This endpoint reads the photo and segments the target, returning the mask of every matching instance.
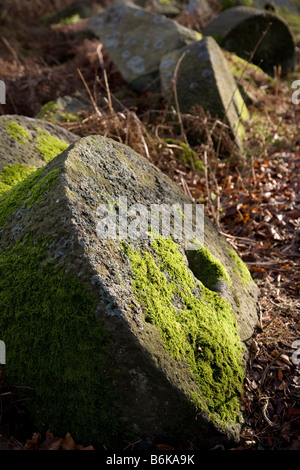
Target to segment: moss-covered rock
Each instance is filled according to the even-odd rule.
[[[231,130],[239,149],[242,151],[243,147],[242,143],[244,131],[242,121],[249,118],[247,107],[242,97],[234,79],[229,69],[228,64],[219,46],[213,38],[208,37],[166,54],[162,59],[160,65],[160,75],[163,93],[168,100],[174,103],[174,80],[175,70],[179,60],[181,59],[176,78],[176,87],[180,111],[187,114],[193,106],[198,105],[202,106],[205,111],[209,111],[211,115],[224,121],[230,126]]]
[[[15,115],[4,115],[0,117],[0,182],[7,183],[6,177],[2,175],[4,168],[14,165],[10,171],[11,175],[10,182],[12,182],[12,172],[17,172],[18,174],[15,179],[20,180],[21,174],[25,176],[32,167],[36,168],[40,168],[78,139],[78,137],[62,128],[41,120]]]
[[[191,30],[164,16],[142,9],[130,2],[117,2],[95,16],[91,17],[87,24],[87,29],[93,32],[101,41],[125,80],[135,89],[139,90],[159,80],[159,66],[161,57],[169,52],[201,38],[200,33]]]
[[[75,1],[70,5],[61,9],[57,8],[54,13],[44,15],[41,19],[42,22],[48,25],[55,24],[72,24],[77,22],[84,18],[88,18],[93,12],[93,6],[85,2]]]
[[[59,98],[55,101],[50,101],[44,105],[36,116],[36,119],[42,119],[51,122],[55,124],[62,122],[73,122],[82,120],[81,112],[90,109],[90,103],[87,103],[79,94],[79,97],[75,96],[71,96],[67,95]]]
[[[188,248],[174,233],[165,237],[156,233],[151,221],[137,238],[123,235],[103,237],[99,230],[104,206],[107,215],[122,216],[124,209],[124,195],[129,209],[128,227],[137,226],[138,216],[132,209],[133,204],[149,209],[155,204],[164,205],[176,204],[176,212],[184,221],[186,214],[179,208],[191,203],[177,186],[146,160],[124,145],[98,135],[81,139],[55,158],[4,193],[0,199],[0,324],[1,338],[6,344],[6,378],[12,383],[26,385],[34,391],[27,403],[37,425],[61,433],[70,432],[77,439],[100,448],[122,449],[124,440],[138,438],[179,440],[190,439],[201,448],[208,448],[218,443],[228,444],[239,439],[241,420],[241,401],[245,362],[247,355],[246,341],[251,335],[257,318],[256,309],[257,288],[230,250],[229,246],[210,221],[205,218],[203,243],[198,242]]]
[[[205,36],[212,36],[218,41],[222,48],[235,53],[246,60],[250,60],[255,64],[259,66],[268,74],[274,75],[274,67],[280,67],[283,75],[293,70],[296,62],[296,54],[295,43],[289,27],[282,18],[271,12],[254,8],[241,6],[237,6],[225,10],[211,20],[202,31]]]

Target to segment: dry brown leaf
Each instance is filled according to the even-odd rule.
[[[38,446],[41,441],[42,437],[43,436],[39,433],[34,433],[32,437],[32,439],[28,439],[25,444],[25,449],[28,450],[32,450],[37,449]]]
[[[68,432],[65,436],[61,441],[61,446],[62,450],[75,450],[76,448],[76,444],[70,433]]]
[[[165,444],[156,444],[155,448],[157,449],[155,450],[175,450],[175,448],[169,445]]]
[[[38,448],[38,450],[59,450],[61,444],[62,438],[52,436],[54,434],[49,431],[47,431],[46,434],[46,438],[43,442]]]
[[[78,445],[77,447],[76,445],[76,450],[91,451],[95,450],[93,446],[92,445],[86,446],[86,447],[82,445]]]

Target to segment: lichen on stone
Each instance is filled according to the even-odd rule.
[[[160,238],[152,240],[152,253],[148,251],[142,252],[134,249],[129,245],[123,244],[123,249],[129,258],[132,270],[134,291],[145,312],[145,321],[153,323],[158,329],[162,340],[170,355],[177,360],[184,360],[188,365],[198,385],[200,392],[198,396],[192,393],[191,398],[196,406],[205,410],[210,414],[212,419],[224,424],[230,422],[238,422],[240,418],[240,400],[244,375],[243,364],[243,347],[238,334],[236,320],[229,303],[218,294],[205,287],[203,283],[195,279],[186,264],[184,256],[180,251],[178,245],[171,239],[164,239]]]

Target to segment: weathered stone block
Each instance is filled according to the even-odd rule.
[[[64,150],[72,143],[79,139],[77,136],[60,127],[43,121],[16,115],[4,115],[0,117],[0,195],[7,190],[14,184],[22,180],[38,168],[44,166],[53,158]]]
[[[123,442],[137,437],[151,440],[166,439],[181,442],[188,439],[201,448],[208,448],[218,443],[228,444],[238,440],[241,423],[241,397],[247,352],[245,346],[257,321],[256,304],[257,288],[244,264],[207,218],[204,223],[204,241],[187,252],[185,244],[174,236],[157,236],[149,221],[140,230],[140,237],[100,236],[99,223],[103,222],[103,207],[109,217],[108,227],[113,230],[113,216],[119,217],[124,209],[121,198],[125,196],[128,209],[128,227],[139,227],[139,214],[133,205],[149,210],[152,204],[176,205],[176,212],[182,222],[186,215],[179,209],[190,202],[177,186],[146,160],[124,145],[99,136],[91,136],[79,140],[58,156],[0,197],[0,332],[7,349],[6,376],[11,383],[24,384],[33,389],[34,396],[27,402],[37,424],[46,426],[56,433],[70,432],[75,439],[103,448],[121,449]]]
[[[159,65],[161,57],[168,52],[201,38],[200,34],[195,31],[190,30],[163,16],[145,10],[130,3],[116,3],[90,19],[87,24],[87,28],[93,32],[101,41],[125,80],[134,88],[139,89],[150,84],[154,80],[158,78]]]
[[[242,150],[242,140],[244,131],[242,121],[249,118],[249,113],[235,81],[229,69],[228,64],[221,49],[212,37],[208,37],[167,54],[162,58],[160,66],[160,75],[163,92],[166,98],[170,98],[174,103],[174,85],[173,80],[176,79],[176,87],[180,111],[184,113],[188,113],[194,105],[201,105],[205,111],[209,111],[213,117],[217,117],[228,124],[231,129],[239,149]],[[177,75],[175,78],[175,69],[178,62],[182,57]]]
[[[252,62],[260,67],[270,75],[274,75],[274,67],[281,67],[283,75],[290,71],[294,70],[296,57],[294,40],[292,34],[288,25],[277,15],[267,11],[248,7],[239,6],[225,10],[211,20],[202,31],[205,36],[213,36],[221,46],[223,48],[235,53],[248,61],[253,55]]]

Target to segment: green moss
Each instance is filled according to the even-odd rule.
[[[59,22],[59,24],[63,24],[65,25],[72,24],[76,23],[82,19],[78,13],[75,13],[70,16],[65,18],[62,18]]]
[[[76,115],[78,114],[74,113],[62,112],[61,111],[57,103],[53,101],[50,101],[43,106],[40,111],[36,116],[37,119],[43,119],[49,121],[47,122],[57,123],[58,121],[67,122],[74,122],[78,121],[83,120],[83,118]]]
[[[26,179],[12,187],[11,189],[3,193],[0,199],[0,228],[2,228],[12,213],[16,211],[21,205],[24,209],[30,207],[42,201],[44,193],[50,189],[59,175],[59,170],[57,169],[50,171],[43,177],[44,168],[42,168],[29,175]]]
[[[74,113],[68,113],[64,112],[59,114],[60,117],[63,122],[73,122],[82,121],[83,119],[84,118],[76,115],[78,114]]]
[[[3,194],[11,188],[12,187],[0,181],[0,198],[2,194]]]
[[[46,132],[44,132],[38,127],[37,129],[40,135],[37,138],[37,148],[43,156],[46,163],[50,162],[53,158],[61,153],[70,146],[68,143],[56,137],[52,136]]]
[[[261,75],[265,75],[265,74],[262,69],[258,66],[249,62],[233,53],[227,53],[229,67],[232,73],[238,77],[236,78],[240,78],[245,74],[245,70],[255,72]]]
[[[96,302],[87,285],[77,278],[72,271],[48,259],[48,241],[35,241],[29,236],[20,243],[0,253],[0,324],[1,338],[6,344],[7,355],[6,362],[6,378],[13,384],[33,387],[34,395],[26,404],[35,420],[35,424],[43,431],[44,426],[61,435],[70,432],[82,442],[103,444],[109,441],[106,433],[114,435],[116,423],[111,404],[111,398],[100,355],[105,354],[109,341],[102,324],[96,321],[95,314]]]
[[[15,122],[7,119],[6,124],[6,133],[11,137],[15,139],[20,143],[25,144],[29,141],[31,140],[30,134],[29,134],[28,130],[21,126]]]
[[[249,287],[249,283],[253,280],[252,279],[251,275],[246,265],[234,250],[228,248],[228,250],[237,268],[233,270],[237,273],[241,280],[244,286],[247,288]]]
[[[234,95],[234,102],[238,115],[242,121],[248,120],[250,117],[250,115],[246,105],[238,88],[238,86],[235,90]]]
[[[200,169],[198,170],[204,171],[204,166],[197,153],[193,150],[184,142],[174,139],[169,138],[165,139],[161,139],[165,142],[170,145],[174,145],[175,147],[173,148],[174,152],[174,155],[179,159],[187,163],[192,164],[193,164],[195,169]]]
[[[221,4],[222,10],[227,10],[225,9],[231,8],[235,6],[236,6],[236,0],[222,0]],[[240,4],[247,7],[253,7],[253,0],[242,0]]]
[[[200,281],[196,281],[185,264],[184,257],[179,250],[178,246],[170,239],[152,239],[153,256],[150,252],[141,253],[124,244],[123,247],[130,260],[133,275],[135,295],[144,308],[146,320],[153,323],[158,329],[166,348],[171,356],[177,360],[185,360],[194,376],[200,390],[200,395],[191,394],[191,399],[196,407],[209,412],[212,418],[220,423],[235,422],[239,421],[240,399],[244,375],[243,362],[243,348],[237,332],[237,327],[235,318],[229,303],[218,294],[207,289]],[[201,298],[195,295],[195,290],[201,288]]]
[[[252,63],[251,63],[235,54],[230,52],[226,51],[226,56],[229,68],[233,75],[238,79],[242,78],[249,82],[255,81],[255,76],[259,80],[260,76],[267,80],[271,83],[274,83],[274,79],[266,74],[260,67]]]
[[[44,119],[49,121],[52,122],[56,121],[55,117],[54,119],[55,113],[58,109],[58,105],[53,101],[50,101],[44,105],[36,116],[37,119]]]
[[[4,183],[10,187],[11,187],[18,183],[22,181],[33,172],[36,171],[36,167],[29,167],[25,165],[17,164],[12,164],[14,165],[9,165],[4,167],[1,174],[0,175],[0,182]]]
[[[54,169],[46,174],[46,176],[45,176],[38,181],[38,183],[33,186],[29,195],[25,202],[25,207],[29,207],[29,208],[38,203],[42,201],[43,199],[44,194],[52,187],[56,180],[60,172],[60,170],[58,169]]]
[[[187,252],[187,257],[189,264],[190,269],[198,280],[202,282],[208,289],[214,289],[219,281],[226,281],[229,287],[232,285],[232,281],[226,269],[222,263],[205,247],[199,244],[199,249]]]
[[[165,5],[170,5],[172,4],[172,0],[158,0],[159,3]]]

